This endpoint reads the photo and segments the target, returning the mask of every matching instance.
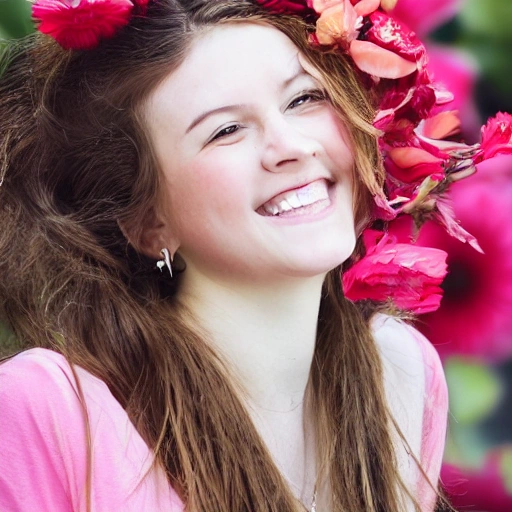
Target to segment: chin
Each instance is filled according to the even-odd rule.
[[[355,246],[355,239],[354,242],[337,248],[337,250],[326,253],[320,250],[313,250],[313,252],[309,252],[308,258],[301,261],[296,261],[295,267],[291,274],[297,277],[303,277],[326,276],[327,273],[343,264],[353,253]]]

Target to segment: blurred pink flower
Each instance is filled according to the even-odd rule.
[[[420,2],[417,0],[399,0],[393,11],[393,15],[406,24],[420,36],[424,38],[427,34],[439,26],[448,21],[455,16],[461,7],[463,0],[424,0]]]
[[[487,454],[487,458],[483,467],[479,469],[463,469],[450,464],[443,464],[441,476],[452,504],[457,510],[483,510],[487,512],[503,512],[512,510],[512,495],[507,492],[500,467],[501,450],[498,448]]]
[[[476,237],[485,254],[480,254],[467,244],[463,244],[446,233],[444,229],[432,222],[425,224],[421,230],[417,244],[444,249],[448,254],[448,275],[443,283],[444,295],[439,311],[424,316],[418,326],[435,345],[442,357],[456,353],[479,356],[491,360],[506,357],[512,354],[512,253],[512,231],[509,226],[512,215],[512,203],[509,198],[512,191],[512,156],[500,156],[478,164],[479,172],[469,180],[456,183],[452,186],[451,193],[456,217],[467,230]],[[390,232],[402,241],[407,241],[412,230],[411,219],[401,218],[390,223]]]
[[[367,251],[365,256],[346,271],[343,275],[343,286],[346,297],[354,301],[368,299],[380,301],[392,300],[397,307],[412,311],[418,314],[434,311],[438,308],[441,298],[441,290],[440,285],[446,273],[446,255],[442,250],[431,248],[414,246],[408,243],[397,243],[393,237],[378,231],[367,229],[362,236]]]
[[[448,109],[458,111],[462,126],[463,135],[470,142],[478,141],[481,122],[476,105],[473,100],[475,84],[478,76],[478,68],[475,60],[466,53],[450,47],[427,43],[429,59],[428,69],[441,84],[454,95],[453,101],[446,105]]]

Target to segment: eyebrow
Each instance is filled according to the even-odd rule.
[[[204,112],[194,119],[187,129],[185,133],[189,133],[192,129],[203,121],[203,120],[212,115],[228,111],[236,110],[242,108],[242,105],[238,104],[233,105],[228,105],[220,107]]]
[[[243,108],[243,105],[239,104],[234,104],[232,105],[228,105],[209,110],[202,113],[193,120],[187,129],[185,133],[187,134],[194,128],[204,120],[212,115],[225,112],[227,111],[231,111]],[[295,74],[283,81],[281,88],[283,90],[285,89],[293,82],[298,78],[304,75],[310,75],[301,67]]]

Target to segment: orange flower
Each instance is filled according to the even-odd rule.
[[[313,5],[316,11],[321,13],[316,25],[316,34],[318,41],[321,45],[338,45],[348,49],[350,42],[358,36],[359,25],[361,21],[349,0],[337,1],[336,2],[321,0],[314,0]]]

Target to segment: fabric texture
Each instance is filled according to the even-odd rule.
[[[87,451],[85,409],[89,417],[92,459],[91,510],[95,512],[127,511],[183,512],[184,507],[160,468],[152,465],[153,455],[130,421],[126,413],[110,392],[106,384],[83,369],[75,368],[84,395],[84,404],[80,401],[75,378],[69,365],[63,356],[50,350],[35,348],[24,352],[0,365],[0,511],[5,512],[49,511],[54,512],[81,512],[86,510]],[[406,346],[412,344],[412,354],[418,354],[424,376],[420,391],[424,398],[423,413],[418,444],[423,467],[435,484],[439,473],[446,429],[447,397],[446,383],[437,353],[427,340],[413,328],[393,319],[386,320],[378,316],[376,337],[393,338]],[[422,509],[426,512],[434,510],[435,492],[420,479],[415,482]]]
[[[86,510],[86,477],[87,453],[84,409],[78,395],[76,382],[70,367],[62,355],[45,349],[35,348],[22,353],[0,365],[0,511],[5,512],[81,512]],[[126,413],[110,392],[106,384],[81,368],[76,368],[83,392],[91,430],[92,463],[91,510],[95,512],[133,512],[150,511],[183,512],[183,506],[176,494],[169,485],[162,470],[152,467],[153,455],[130,421]]]

